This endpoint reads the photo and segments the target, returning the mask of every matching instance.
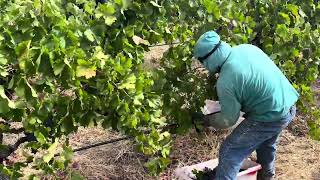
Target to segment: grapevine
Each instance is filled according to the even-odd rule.
[[[258,1],[168,0],[141,1],[123,0],[97,1],[89,0],[11,0],[0,2],[0,158],[0,171],[15,179],[24,176],[22,169],[29,164],[47,174],[55,174],[59,171],[65,171],[72,158],[72,153],[67,136],[81,127],[95,126],[100,125],[106,129],[111,129],[133,137],[138,150],[150,158],[146,165],[151,173],[156,174],[162,171],[170,163],[171,133],[184,133],[192,127],[190,112],[200,111],[205,99],[216,99],[214,88],[215,76],[202,71],[192,57],[193,46],[198,37],[203,33],[210,30],[218,31],[222,39],[233,45],[244,43],[254,44],[266,52],[282,70],[302,96],[299,102],[299,108],[306,116],[310,125],[310,134],[316,139],[320,139],[320,113],[315,104],[312,86],[318,78],[320,57],[320,32],[319,27],[320,3],[312,0],[301,1],[270,0]],[[144,55],[150,47],[160,43],[172,44],[159,63],[159,67],[151,71],[144,68]],[[25,157],[26,161],[17,162],[12,165],[6,163],[6,159],[19,147],[33,150]],[[24,135],[14,144],[8,145],[2,144],[3,134],[20,134]],[[174,131],[162,131],[161,127],[173,123],[179,124]],[[13,123],[20,123],[22,128],[13,128]],[[45,154],[40,158],[34,154],[42,152]],[[36,179],[37,173],[29,176]],[[63,151],[58,151],[60,145]],[[56,152],[61,155],[55,157]]]

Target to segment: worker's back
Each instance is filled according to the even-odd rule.
[[[288,112],[290,107],[297,101],[299,95],[284,75],[269,57],[261,50],[255,46],[246,44],[233,47],[229,56],[223,66],[218,83],[218,87],[223,86],[232,92],[241,105],[241,110],[246,113],[246,118],[261,121],[274,121],[280,119]]]

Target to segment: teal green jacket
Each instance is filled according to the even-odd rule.
[[[241,111],[245,113],[246,120],[253,120],[265,122],[269,122],[281,120],[289,111],[290,108],[297,102],[299,95],[285,76],[269,57],[262,50],[255,46],[247,44],[244,44],[233,47],[222,41],[220,45],[215,52],[203,61],[203,65],[212,73],[219,73],[219,78],[217,82],[217,91],[221,108],[221,113],[213,115],[214,124],[220,128],[227,128],[233,126],[237,121]],[[217,45],[220,40],[219,35],[212,30],[202,35],[195,46],[194,55],[197,58],[205,56]]]

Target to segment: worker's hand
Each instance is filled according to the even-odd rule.
[[[194,112],[196,113],[192,113],[192,122],[197,132],[198,132],[202,131],[206,129],[212,131],[212,130],[216,130],[216,127],[212,126],[216,124],[211,124],[209,116],[199,112]]]
[[[204,115],[203,113],[195,112],[197,113],[192,113],[192,121],[198,133],[204,129],[208,129],[216,131],[216,130],[227,129],[231,127],[233,125],[227,124],[225,122],[220,120],[222,118],[217,118],[217,114],[218,115],[221,113],[217,113],[209,115]]]

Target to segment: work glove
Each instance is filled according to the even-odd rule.
[[[219,112],[221,111],[205,115],[201,113],[198,112],[192,113],[192,121],[198,133],[199,132],[205,128],[216,131],[216,130],[225,129],[229,128],[229,125],[225,124],[226,123],[219,118],[217,118],[218,113],[221,113]]]
[[[207,126],[210,130],[214,130],[223,129],[224,126],[223,126],[221,121],[216,119],[215,117],[215,113],[216,114],[221,112],[216,112],[211,114],[205,115],[203,122],[204,120],[204,123],[203,123],[206,128]]]

